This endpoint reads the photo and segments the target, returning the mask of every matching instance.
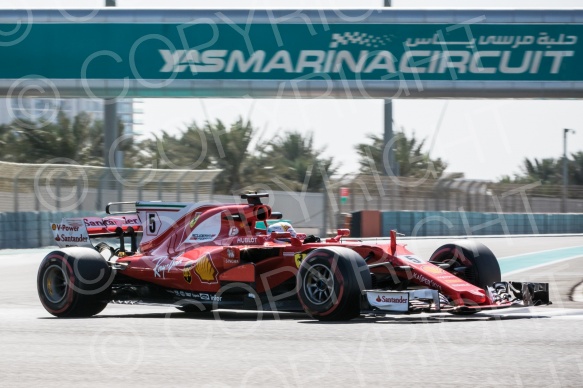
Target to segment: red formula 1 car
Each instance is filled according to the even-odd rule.
[[[108,217],[69,218],[51,225],[56,241],[61,248],[48,254],[40,265],[37,281],[40,300],[48,312],[59,317],[87,317],[101,312],[108,303],[172,305],[183,311],[195,312],[226,308],[289,311],[303,310],[318,320],[349,320],[365,312],[387,312],[445,311],[462,314],[470,314],[481,310],[523,305],[549,304],[547,283],[501,282],[498,262],[492,252],[482,244],[466,241],[444,245],[435,252],[428,261],[422,260],[396,242],[396,233],[391,232],[391,239],[381,244],[346,240],[350,230],[338,230],[337,236],[326,240],[285,231],[266,233],[266,221],[281,219],[282,215],[260,201],[268,194],[245,194],[240,197],[248,203],[242,204],[138,202],[132,212],[110,212],[111,206],[125,206],[129,203],[112,203],[107,206]]]

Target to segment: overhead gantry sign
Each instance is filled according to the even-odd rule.
[[[50,87],[43,88],[43,95],[113,97],[169,97],[402,98],[413,97],[574,98],[583,95],[583,11],[457,11],[365,10],[335,11],[199,10],[183,11],[103,9],[98,11],[6,11],[0,19],[0,52],[3,59],[0,63],[0,94],[12,95],[43,79]]]

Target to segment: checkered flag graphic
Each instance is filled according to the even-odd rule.
[[[380,46],[384,46],[392,40],[387,35],[383,35],[382,37],[360,32],[345,32],[341,34],[339,33],[332,33],[332,40],[330,44],[330,48],[336,48],[340,46],[345,46],[351,44],[364,45],[362,46],[377,48]]]

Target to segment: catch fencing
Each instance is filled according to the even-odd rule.
[[[566,200],[563,205],[561,185],[543,185],[537,182],[522,185],[460,179],[423,179],[381,176],[377,175],[357,175],[329,182],[325,190],[327,199],[322,198],[322,193],[309,193],[303,192],[289,193],[279,190],[269,191],[279,198],[278,205],[285,206],[289,203],[304,212],[306,207],[318,206],[321,214],[324,203],[328,203],[327,214],[332,217],[339,213],[350,213],[363,210],[458,211],[520,213],[583,213],[583,186],[569,186]],[[221,170],[113,169],[73,164],[23,164],[0,162],[0,212],[39,211],[102,211],[108,202],[149,200],[198,202],[211,200],[232,202],[239,194],[217,196],[214,189],[214,182]],[[349,195],[344,199],[340,196],[340,187],[348,188]]]
[[[362,210],[400,210],[423,211],[454,211],[516,213],[583,213],[583,186],[569,186],[563,209],[562,186],[554,185],[543,185],[539,182],[524,184],[507,184],[476,180],[458,179],[434,179],[391,177],[375,175],[358,175],[334,184],[334,199],[339,212],[352,212]],[[348,188],[350,194],[343,204],[341,199],[339,185]]]
[[[126,168],[118,169],[70,164],[23,164],[0,162],[0,212],[45,211],[103,211],[107,202],[149,200],[176,201],[193,201],[212,200],[214,193],[214,181],[221,170],[130,169]]]

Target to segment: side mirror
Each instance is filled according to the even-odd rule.
[[[343,237],[347,237],[350,236],[350,229],[338,229],[337,232],[337,236]]]

